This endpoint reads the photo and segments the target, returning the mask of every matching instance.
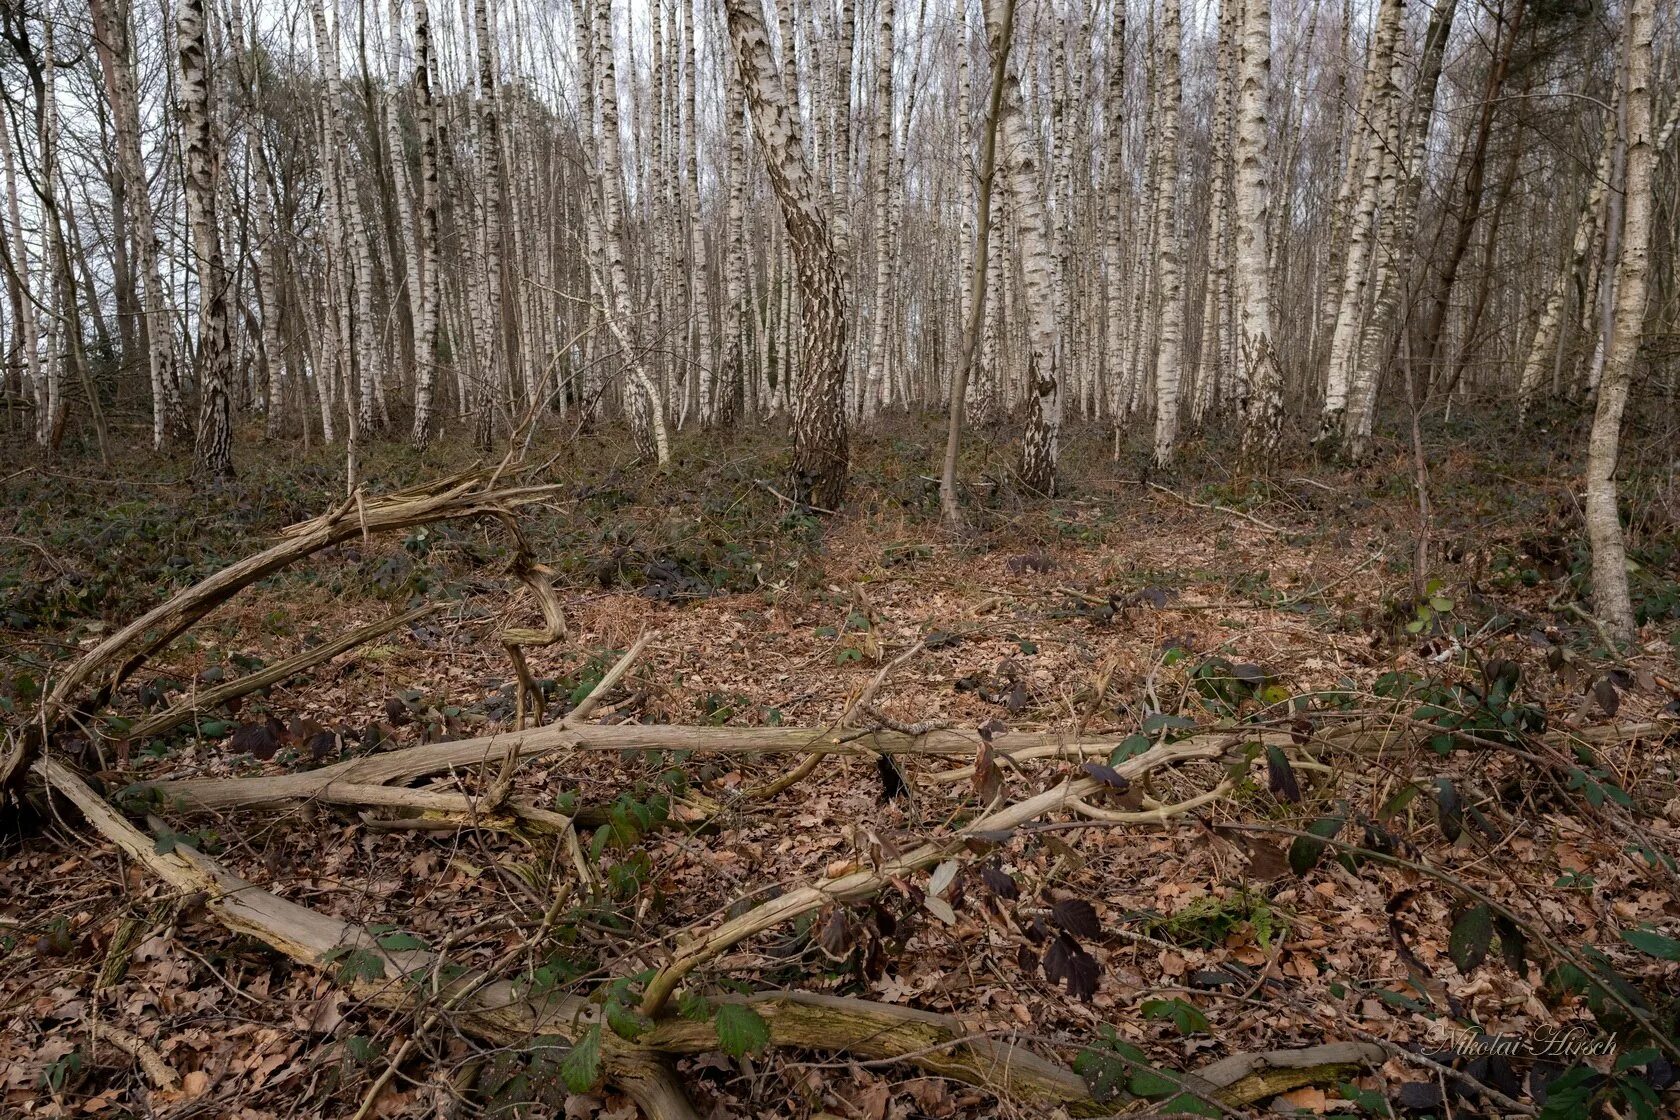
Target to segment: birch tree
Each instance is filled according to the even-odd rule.
[[[435,382],[440,289],[438,193],[439,187],[431,75],[432,55],[428,0],[413,0],[415,124],[419,151],[420,195],[416,234],[418,266],[419,310],[416,322],[416,355],[415,400],[412,437],[416,444],[424,448],[432,437],[433,397]]]
[[[1040,167],[1040,148],[1023,105],[1018,62],[1009,62],[1004,71],[1003,109],[999,127],[1006,152],[1004,166],[1011,215],[1018,243],[1021,281],[1026,308],[1027,358],[1023,390],[1027,411],[1019,469],[1020,482],[1029,490],[1048,495],[1055,492],[1059,455],[1062,401],[1057,342],[1055,256],[1046,231],[1047,220]],[[988,33],[995,43],[993,51],[1001,51],[1001,16],[994,0],[987,11]]]
[[[231,414],[228,388],[230,345],[223,253],[217,218],[216,181],[217,153],[213,144],[211,74],[207,52],[204,0],[177,0],[177,36],[185,181],[199,294],[199,365],[200,409],[194,454],[196,472],[205,480],[216,482],[233,476]]]
[[[794,441],[793,486],[795,500],[811,506],[835,510],[844,496],[848,463],[848,429],[844,409],[844,385],[849,343],[845,294],[828,225],[818,205],[815,180],[805,159],[796,104],[790,104],[773,63],[766,29],[755,0],[725,0],[730,36],[756,138],[782,214],[801,289],[804,348],[793,428]]]
[[[112,113],[116,157],[124,188],[123,196],[142,289],[141,333],[145,340],[152,402],[152,446],[161,448],[167,439],[181,433],[183,418],[175,360],[173,330],[164,306],[165,289],[159,264],[160,246],[151,204],[150,187],[142,164],[138,104],[136,89],[132,11],[130,0],[89,0],[95,38]]]
[[[1629,0],[1627,19],[1628,50],[1622,103],[1627,140],[1625,196],[1617,273],[1615,311],[1587,449],[1585,519],[1592,552],[1591,582],[1595,609],[1616,641],[1631,642],[1637,635],[1628,582],[1625,546],[1618,510],[1617,468],[1620,432],[1642,334],[1648,290],[1654,164],[1652,83],[1655,0]]]
[[[1157,466],[1168,466],[1174,454],[1179,426],[1179,396],[1182,379],[1184,308],[1180,233],[1178,224],[1179,120],[1182,90],[1180,63],[1182,38],[1179,0],[1163,0],[1161,7],[1162,30],[1160,123],[1156,136],[1159,165],[1155,199],[1156,257],[1160,298],[1160,317],[1154,377],[1156,404],[1153,457]],[[1263,226],[1260,255],[1264,266]]]
[[[1242,0],[1240,66],[1237,93],[1239,109],[1235,156],[1236,274],[1238,317],[1238,346],[1241,365],[1244,450],[1253,462],[1263,462],[1276,448],[1282,431],[1282,373],[1274,347],[1267,231],[1270,202],[1266,107],[1270,66],[1271,20],[1270,0]]]
[[[642,455],[654,458],[661,468],[668,464],[670,453],[663,401],[659,389],[643,363],[631,333],[630,284],[622,199],[623,177],[611,0],[593,0],[593,50],[596,103],[600,114],[599,151],[601,170],[600,200],[606,296],[605,319],[629,368],[633,391],[629,395],[633,430]]]

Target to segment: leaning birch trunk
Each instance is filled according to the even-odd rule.
[[[414,64],[415,116],[420,176],[418,227],[416,233],[419,264],[419,311],[416,321],[416,366],[414,411],[412,439],[424,449],[432,435],[433,398],[436,376],[436,345],[438,329],[440,282],[438,200],[439,187],[431,78],[431,50],[428,0],[414,0]]]
[[[1282,373],[1274,346],[1267,233],[1270,201],[1266,109],[1270,61],[1271,21],[1270,0],[1246,0],[1241,13],[1241,63],[1238,87],[1239,116],[1235,156],[1236,280],[1239,315],[1238,350],[1246,393],[1243,438],[1244,451],[1251,462],[1261,463],[1275,451],[1282,431]]]
[[[600,197],[603,227],[602,242],[606,255],[604,285],[607,295],[605,316],[630,368],[630,379],[637,392],[628,396],[631,419],[639,450],[645,456],[651,454],[663,469],[669,462],[669,444],[661,393],[636,352],[629,332],[630,292],[622,201],[623,180],[611,0],[593,0],[593,52],[597,102],[601,117],[598,146],[601,163]]]
[[[964,324],[960,362],[949,394],[947,440],[941,473],[940,492],[942,515],[947,527],[954,530],[961,527],[961,514],[957,499],[956,474],[962,419],[966,405],[967,387],[977,357],[985,308],[991,235],[991,200],[994,183],[998,124],[1002,103],[1008,52],[1014,20],[1015,0],[1002,0],[999,40],[993,60],[979,167],[976,232],[967,275],[969,285],[963,296]],[[962,50],[967,53],[967,14],[963,18]],[[965,112],[961,133],[967,134]]]
[[[216,482],[233,476],[229,392],[229,327],[221,241],[217,220],[215,190],[215,154],[213,150],[210,82],[204,0],[180,0],[177,7],[177,46],[180,70],[180,107],[184,136],[185,186],[190,215],[200,298],[199,316],[201,409],[195,443],[195,469],[202,477]]]
[[[1547,366],[1553,359],[1559,340],[1563,318],[1562,314],[1572,282],[1586,266],[1588,255],[1598,236],[1597,218],[1603,206],[1609,176],[1611,156],[1615,145],[1614,121],[1620,110],[1620,97],[1607,116],[1605,134],[1600,154],[1591,177],[1591,186],[1575,226],[1570,253],[1558,268],[1525,360],[1518,386],[1518,414],[1525,418],[1533,405]]]
[[[1392,67],[1401,25],[1402,0],[1382,0],[1366,81],[1375,88],[1369,103],[1369,122],[1360,121],[1367,134],[1363,144],[1355,146],[1364,151],[1364,171],[1355,209],[1349,220],[1347,255],[1342,270],[1341,294],[1332,336],[1326,392],[1315,443],[1338,450],[1344,437],[1348,405],[1377,217],[1377,206],[1387,160],[1385,140],[1395,110]]]
[[[1009,211],[1015,220],[1027,324],[1027,362],[1024,394],[1028,411],[1019,471],[1020,481],[1026,489],[1047,495],[1055,493],[1062,405],[1060,372],[1056,365],[1055,258],[1046,235],[1046,215],[1039,164],[1039,147],[1024,110],[1017,66],[1005,66],[1001,134],[1005,150],[1004,170],[1009,196]],[[987,12],[988,32],[994,39],[995,13]]]
[[[1369,125],[1373,118],[1373,101],[1378,85],[1376,68],[1380,61],[1374,38],[1351,127],[1347,127],[1346,150],[1337,192],[1330,208],[1329,227],[1319,280],[1318,305],[1314,310],[1312,346],[1308,357],[1316,370],[1321,360],[1322,339],[1333,331],[1345,276],[1347,234],[1365,166]],[[1352,0],[1342,0],[1342,49],[1344,67],[1338,69],[1330,100],[1337,114],[1335,128],[1339,148],[1346,118],[1346,70],[1351,70],[1351,45],[1354,22]]]
[[[1630,642],[1637,636],[1627,577],[1627,565],[1614,476],[1618,460],[1619,431],[1640,343],[1648,286],[1654,156],[1651,87],[1655,0],[1631,0],[1628,15],[1629,46],[1624,103],[1626,118],[1626,184],[1620,256],[1617,266],[1615,314],[1589,442],[1586,472],[1586,524],[1592,548],[1592,584],[1595,609],[1617,641]]]
[[[837,509],[844,495],[848,462],[848,435],[844,405],[844,385],[848,346],[845,293],[827,222],[818,205],[817,185],[804,156],[795,106],[790,105],[773,64],[766,31],[757,0],[726,0],[729,31],[758,145],[783,217],[803,299],[803,367],[794,408],[793,488],[795,500],[818,508]]]
[[[1177,218],[1177,192],[1180,157],[1178,131],[1182,90],[1180,63],[1182,40],[1179,0],[1164,0],[1162,5],[1161,84],[1161,116],[1157,139],[1160,163],[1156,187],[1156,249],[1160,303],[1160,317],[1154,379],[1156,391],[1156,411],[1154,437],[1154,461],[1157,466],[1167,466],[1173,457],[1179,425],[1179,401],[1183,361],[1183,330],[1185,314],[1182,278],[1181,241]]]

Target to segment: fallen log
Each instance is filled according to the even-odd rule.
[[[936,729],[913,735],[887,729],[771,727],[698,727],[648,724],[580,725],[568,721],[526,731],[506,731],[476,738],[414,746],[347,760],[310,771],[232,779],[183,779],[147,782],[140,786],[183,808],[207,810],[267,806],[322,797],[329,786],[340,783],[373,785],[409,782],[450,770],[499,762],[510,755],[522,759],[562,750],[687,752],[739,756],[791,753],[872,757],[881,754],[973,757],[983,742],[977,730]],[[1108,757],[1124,738],[1117,735],[1095,736],[1055,732],[1006,732],[990,739],[995,758],[1083,760]],[[1325,732],[1310,746],[1378,750],[1426,736],[1421,730],[1362,721]],[[1192,736],[1175,744],[1222,749],[1244,743],[1291,746],[1291,733],[1263,728],[1235,728]],[[1558,743],[1625,741],[1668,731],[1663,724],[1644,723],[1588,729],[1553,736]],[[974,770],[964,767],[931,776],[936,784],[969,779]]]
[[[311,771],[235,779],[188,779],[143,783],[172,804],[201,809],[252,807],[320,797],[326,788],[337,783],[385,784],[410,781],[454,769],[497,762],[511,754],[522,759],[562,750],[683,751],[737,755],[792,753],[873,756],[883,753],[972,756],[982,743],[978,733],[941,729],[914,736],[889,730],[753,727],[744,728],[630,724],[576,726],[559,724],[523,732],[504,732],[472,739],[422,745],[351,759]],[[996,735],[991,742],[998,757],[1032,750],[1030,757],[1064,757],[1072,761],[1109,755],[1120,742],[1120,737],[1078,737],[1060,733],[1016,733]],[[1221,747],[1259,737],[1221,733],[1183,740],[1200,746]]]

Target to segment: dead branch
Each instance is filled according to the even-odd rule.
[[[90,1035],[96,1039],[103,1041],[135,1060],[155,1087],[160,1090],[173,1091],[180,1089],[180,1081],[174,1070],[156,1049],[137,1036],[101,1020],[89,1019],[85,1025]]]
[[[136,723],[127,733],[128,738],[138,741],[161,734],[190,719],[195,715],[262,688],[279,683],[307,669],[438,611],[439,604],[427,604],[348,632],[326,643],[304,651],[240,678],[197,693],[165,711]]]
[[[1069,778],[1050,789],[1013,805],[1005,806],[974,820],[945,839],[925,843],[910,852],[887,861],[874,871],[859,871],[836,878],[825,878],[777,897],[721,924],[710,934],[679,946],[670,961],[649,981],[641,1012],[656,1017],[682,980],[693,969],[717,957],[738,943],[831,903],[859,901],[873,896],[892,881],[964,853],[966,841],[1004,835],[1049,812],[1072,808],[1074,803],[1107,787],[1095,778]],[[1115,767],[1121,775],[1130,779],[1186,760],[1217,758],[1225,750],[1224,741],[1162,744]]]
[[[369,498],[360,490],[329,512],[283,530],[279,542],[217,572],[135,619],[79,658],[50,688],[36,715],[37,733],[19,737],[0,759],[0,796],[12,793],[44,739],[79,701],[83,689],[98,680],[92,703],[105,704],[112,692],[152,655],[250,585],[313,553],[356,537],[399,530],[443,520],[492,514],[505,516],[510,510],[556,495],[558,485],[494,488],[495,473],[476,470],[395,494]]]
[[[214,861],[182,843],[164,854],[63,763],[42,757],[33,766],[46,783],[68,798],[98,832],[183,894],[207,897],[206,910],[232,931],[254,937],[294,960],[321,969],[347,948],[378,962],[382,977],[369,980],[362,970],[342,970],[336,980],[358,998],[385,1009],[411,1011],[425,998],[437,1000],[435,1018],[448,1018],[464,1031],[497,1045],[521,1045],[542,1034],[573,1041],[599,1021],[600,1008],[580,996],[560,994],[534,999],[511,983],[473,972],[444,982],[437,953],[384,949],[367,927],[332,918],[278,897],[227,872]],[[1075,1115],[1098,1115],[1104,1110],[1077,1075],[1018,1044],[975,1034],[954,1017],[909,1008],[812,993],[774,992],[747,998],[768,1025],[771,1046],[849,1053],[860,1058],[908,1062],[931,1073],[986,1087],[1031,1105],[1066,1108]],[[603,1067],[608,1078],[623,1088],[653,1120],[688,1120],[696,1115],[672,1068],[670,1056],[714,1051],[719,1043],[711,1024],[666,1016],[634,1043],[602,1030]],[[1229,1058],[1183,1079],[1187,1085],[1206,1083],[1228,1104],[1239,1105],[1309,1082],[1344,1076],[1357,1066],[1380,1060],[1379,1048],[1341,1045]],[[1130,761],[1135,773],[1208,753],[1172,744]],[[1063,794],[1061,787],[994,817],[1027,818],[1028,808]],[[1064,783],[1072,794],[1088,782]]]
[[[421,745],[355,758],[310,771],[235,779],[188,779],[144,783],[140,788],[155,791],[169,803],[197,809],[252,807],[321,797],[324,789],[339,782],[372,785],[406,782],[453,769],[499,763],[509,752],[523,758],[565,749],[612,751],[676,751],[736,755],[795,753],[873,757],[879,753],[974,756],[981,743],[977,732],[941,728],[914,735],[883,729],[772,727],[696,727],[640,724],[574,725],[562,723],[522,732],[508,731],[471,739]],[[1055,732],[1008,732],[992,737],[993,754],[1000,759],[1064,758],[1073,761],[1110,756],[1121,736],[1078,736]],[[1372,720],[1350,724],[1319,736],[1317,742],[1333,749],[1382,750],[1440,730]],[[1210,733],[1180,740],[1175,746],[1208,749],[1214,754],[1237,743],[1292,744],[1288,732],[1259,729]],[[1669,731],[1668,724],[1640,723],[1576,731],[1556,738],[1558,743],[1627,741]],[[969,780],[971,765],[930,776],[935,783]]]

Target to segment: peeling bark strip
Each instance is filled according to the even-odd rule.
[[[847,302],[827,222],[819,209],[815,183],[804,156],[798,119],[773,62],[767,34],[757,0],[726,0],[729,30],[758,144],[782,213],[802,295],[803,354],[793,424],[794,446],[792,490],[795,500],[812,507],[836,510],[843,500],[848,466],[848,433],[844,405],[845,376],[848,360]]]
[[[228,387],[231,360],[225,271],[216,208],[217,157],[212,138],[211,77],[207,53],[204,0],[180,0],[177,10],[178,55],[181,84],[180,109],[183,123],[186,194],[190,213],[199,292],[200,384],[201,407],[195,444],[195,470],[209,479],[224,479],[232,476],[230,397]]]

